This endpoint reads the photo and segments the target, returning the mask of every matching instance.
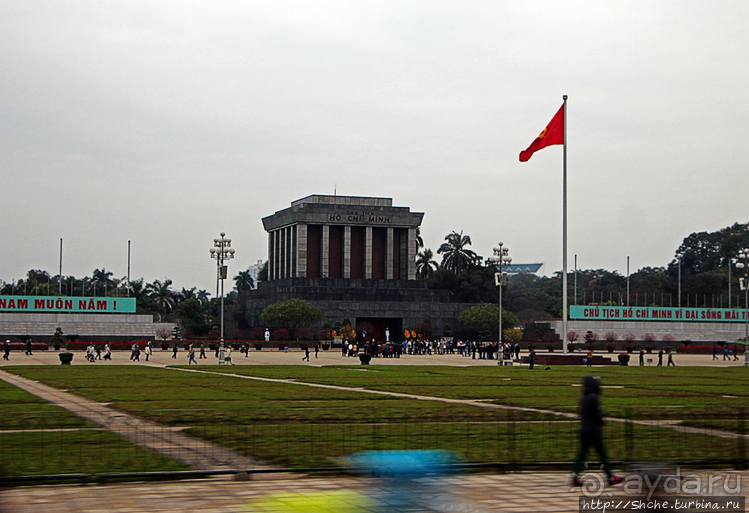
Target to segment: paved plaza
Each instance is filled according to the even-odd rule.
[[[335,348],[327,351],[320,351],[316,359],[314,350],[310,350],[310,362],[303,361],[304,352],[298,349],[286,351],[264,349],[260,351],[250,350],[247,356],[237,351],[232,351],[232,360],[235,365],[308,365],[312,366],[335,365],[361,365],[357,357],[342,357],[340,349]],[[188,364],[187,352],[180,348],[176,358],[172,358],[172,351],[155,350],[149,361],[145,361],[145,354],[141,352],[139,362],[130,361],[130,351],[113,351],[111,361],[98,360],[93,363],[86,362],[84,351],[76,351],[72,365],[146,365],[163,366]],[[404,355],[400,358],[373,358],[371,365],[404,365],[497,366],[497,360],[486,360],[464,357],[456,353],[443,355]],[[675,353],[673,358],[676,366],[743,366],[745,362],[743,353],[735,361],[732,357],[724,360],[721,354],[715,361],[711,355],[696,355]],[[25,355],[23,351],[12,351],[8,361],[0,360],[0,368],[6,365],[60,365],[58,351],[36,351],[30,356]],[[196,352],[198,365],[216,365],[218,361],[214,352],[206,349],[207,358],[199,359]],[[645,354],[645,365],[655,367],[658,359],[657,353]],[[596,352],[595,355],[616,360],[617,353]],[[630,365],[637,365],[638,353],[632,353]],[[663,366],[668,362],[664,353]],[[527,351],[522,351],[521,357],[527,355]],[[547,354],[538,351],[538,355]],[[557,355],[561,353],[551,353]]]

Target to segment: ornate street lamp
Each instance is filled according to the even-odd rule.
[[[507,274],[503,270],[503,266],[511,264],[512,258],[508,256],[509,249],[503,246],[503,242],[499,242],[497,247],[493,248],[493,255],[488,260],[496,265],[499,271],[495,273],[495,283],[498,287],[499,291],[499,338],[497,355],[498,365],[502,365],[504,352],[503,349],[502,310],[502,287],[507,283]]]
[[[235,250],[231,248],[231,239],[225,237],[225,233],[221,231],[220,238],[214,238],[214,248],[210,249],[211,258],[215,259],[217,263],[217,278],[220,282],[220,335],[219,358],[219,365],[225,364],[224,335],[224,281],[227,277],[228,273],[228,266],[223,262],[234,258]]]
[[[740,288],[745,291],[745,304],[744,308],[745,330],[745,343],[744,347],[745,351],[745,366],[749,366],[749,248],[745,248],[738,253],[738,260],[736,264],[737,269],[743,269],[744,273],[744,277],[740,278]]]

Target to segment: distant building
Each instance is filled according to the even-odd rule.
[[[248,271],[253,280],[253,289],[257,289],[258,280],[258,276],[262,269],[264,264],[263,260],[258,260],[256,264],[248,267],[247,271]]]
[[[544,263],[532,263],[528,264],[512,264],[504,266],[503,269],[506,272],[510,274],[519,274],[528,273],[533,274],[539,271],[543,264]]]

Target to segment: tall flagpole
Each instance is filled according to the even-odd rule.
[[[563,290],[563,319],[562,328],[563,330],[562,337],[563,355],[567,354],[568,313],[568,298],[567,267],[567,121],[568,117],[567,112],[567,95],[563,95],[564,105],[564,133],[563,156],[563,256],[562,260],[563,268],[562,282]]]

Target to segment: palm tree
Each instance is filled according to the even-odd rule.
[[[96,285],[99,284],[103,285],[104,289],[104,294],[106,297],[107,289],[107,285],[112,283],[111,276],[113,276],[113,273],[108,271],[104,268],[100,269],[95,269],[92,274],[92,279],[94,286],[94,296],[96,289]]]
[[[443,256],[441,267],[449,269],[458,274],[463,270],[475,264],[480,258],[476,253],[466,247],[471,244],[471,240],[470,236],[464,236],[462,230],[459,234],[455,231],[445,237],[446,242],[442,244],[438,250],[438,254],[442,254]]]
[[[207,304],[209,300],[210,293],[203,289],[200,289],[196,294],[196,299],[203,305]]]
[[[246,294],[250,290],[254,289],[254,281],[251,275],[249,269],[244,271],[240,271],[237,276],[234,277],[235,287],[239,295],[242,296]]]
[[[426,248],[421,252],[418,253],[416,261],[416,275],[418,279],[428,279],[439,266],[437,262],[433,260],[433,253],[431,249]]]
[[[196,290],[197,290],[196,286],[189,289],[187,289],[183,287],[181,292],[179,294],[179,301],[187,300],[192,299],[197,299]]]
[[[144,278],[139,278],[129,282],[130,291],[130,295],[138,300],[150,295],[147,285],[144,285]]]
[[[416,235],[417,249],[424,247],[424,243],[420,233],[420,227],[417,227],[416,231]]]
[[[159,280],[155,280],[152,284],[149,284],[145,287],[149,295],[162,311],[164,317],[174,307],[175,303],[174,292],[169,288],[172,284],[172,280],[166,278],[163,282]],[[162,314],[160,314],[160,321],[162,318]]]

